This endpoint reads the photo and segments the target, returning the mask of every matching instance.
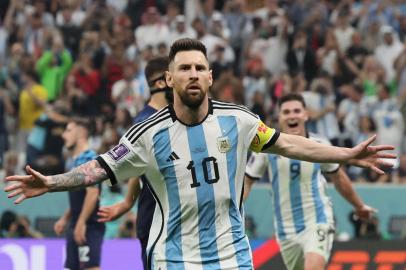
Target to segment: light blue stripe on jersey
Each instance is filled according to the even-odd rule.
[[[324,205],[321,199],[319,187],[318,189],[318,178],[320,170],[320,164],[313,164],[314,167],[312,175],[312,195],[315,207],[316,217],[317,223],[327,223],[327,219],[324,207]]]
[[[303,208],[301,195],[300,182],[301,175],[300,173],[301,165],[301,161],[295,160],[290,159],[290,187],[289,185],[290,193],[290,199],[293,218],[296,234],[304,230],[305,226]]]
[[[280,240],[284,240],[286,238],[286,234],[284,230],[284,226],[283,224],[280,205],[279,184],[279,179],[278,166],[277,162],[279,158],[278,156],[272,155],[268,155],[272,170],[272,181],[273,201],[274,207],[278,233],[278,237]]]
[[[182,249],[181,228],[181,210],[178,185],[176,174],[173,166],[173,162],[170,158],[172,151],[170,141],[170,136],[168,130],[164,130],[154,136],[154,145],[155,157],[160,170],[165,179],[169,206],[169,214],[167,224],[166,258],[167,264],[167,269],[184,270]]]
[[[237,155],[238,135],[237,124],[234,116],[218,117],[219,124],[221,128],[223,137],[227,136],[231,145],[231,150],[227,152],[226,156],[227,160],[228,182],[229,180],[230,193],[231,197],[229,210],[229,214],[236,256],[239,267],[251,267],[251,258],[248,253],[250,249],[248,243],[245,239],[242,217],[239,211],[239,206],[236,198],[235,181],[237,166]]]
[[[191,127],[187,127],[188,140],[191,158],[194,164],[196,179],[201,186],[195,187],[197,196],[198,209],[199,237],[199,242],[202,262],[204,270],[221,269],[219,262],[217,243],[216,241],[217,237],[216,233],[215,216],[215,199],[213,185],[206,182],[203,170],[203,166],[206,166],[207,170],[210,171],[212,166],[207,166],[211,164],[203,161],[205,158],[209,157],[204,132],[202,125],[198,125]],[[210,177],[214,175],[214,173],[210,173]]]

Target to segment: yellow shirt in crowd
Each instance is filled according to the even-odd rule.
[[[35,122],[39,117],[43,113],[44,109],[43,107],[37,105],[26,89],[21,91],[19,98],[19,128],[22,129],[29,130],[33,128]],[[47,99],[47,93],[45,88],[37,84],[32,87],[32,93],[37,97],[45,102]]]

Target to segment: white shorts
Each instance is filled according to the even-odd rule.
[[[310,252],[320,254],[325,260],[326,263],[329,258],[334,238],[334,224],[316,224],[313,226],[309,227],[297,235],[288,239],[279,241],[281,252],[282,257],[286,266],[290,270],[299,270],[304,269],[304,262],[305,254]]]

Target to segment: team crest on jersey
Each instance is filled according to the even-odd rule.
[[[229,151],[231,149],[231,145],[228,137],[221,137],[217,138],[217,143],[218,149],[221,153],[225,153]]]
[[[123,144],[119,144],[109,151],[108,150],[108,155],[116,161],[120,160],[123,157],[127,154],[129,153],[129,149]]]

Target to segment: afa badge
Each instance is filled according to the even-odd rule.
[[[219,152],[224,153],[228,152],[231,148],[231,145],[228,137],[220,137],[218,138],[217,139],[217,145]]]

